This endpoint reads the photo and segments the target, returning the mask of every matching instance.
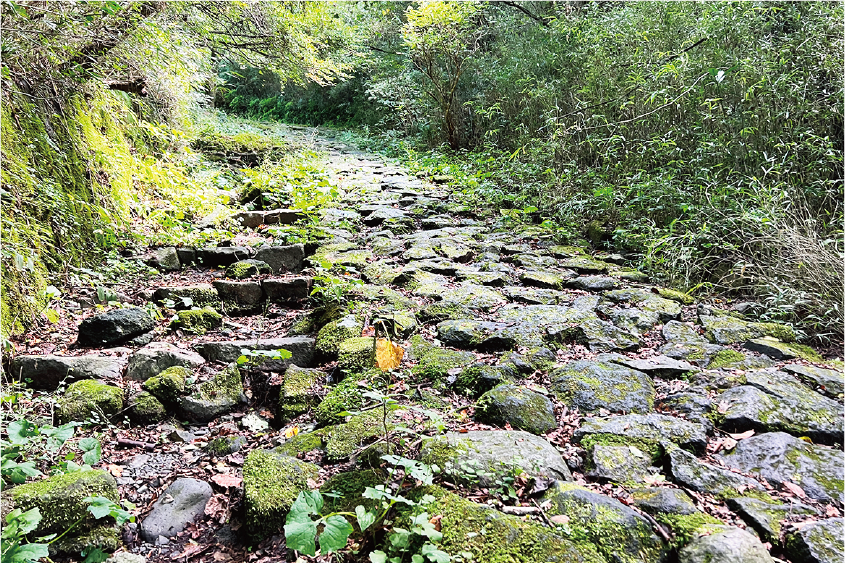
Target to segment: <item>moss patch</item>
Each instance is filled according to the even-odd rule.
[[[383,414],[381,410],[375,409],[351,417],[349,422],[325,428],[322,432],[325,438],[327,455],[331,460],[344,459],[351,456],[368,441],[384,433]],[[390,421],[392,417],[388,414],[388,429],[393,427]]]
[[[693,297],[685,293],[676,290],[665,288],[656,288],[657,292],[660,296],[680,303],[686,305],[691,305],[696,302]]]
[[[323,448],[323,434],[320,430],[314,432],[310,432],[298,434],[281,445],[273,450],[284,455],[294,457],[300,454]]]
[[[435,346],[427,342],[419,334],[411,338],[412,353],[414,358],[418,360],[418,364],[413,370],[416,375],[436,381],[441,380],[446,377],[451,369],[468,366],[476,360],[475,355],[469,352],[456,351]]]
[[[58,411],[59,419],[64,423],[73,421],[82,422],[87,420],[93,416],[105,420],[120,412],[123,407],[123,392],[120,388],[108,385],[95,380],[82,380],[74,383],[69,386],[65,394],[58,403]]]
[[[734,364],[745,360],[745,355],[737,351],[730,349],[723,349],[725,350],[720,350],[713,355],[710,360],[707,367],[710,369],[718,369],[728,367]]]
[[[222,315],[210,307],[205,308],[180,311],[177,313],[177,317],[171,324],[171,328],[176,329],[181,329],[194,334],[203,335],[208,331],[222,326]]]
[[[278,412],[281,420],[286,421],[306,412],[317,404],[319,397],[311,390],[324,375],[319,370],[302,368],[292,365],[286,370],[279,397]]]
[[[174,366],[166,369],[157,375],[148,379],[142,385],[141,387],[165,403],[174,403],[185,390],[187,378],[191,376],[192,372],[186,368],[181,366]]]
[[[673,536],[670,544],[672,548],[679,549],[684,546],[697,536],[706,533],[717,530],[713,526],[721,526],[725,524],[717,519],[707,514],[699,512],[694,514],[686,515],[667,513],[656,514],[655,518],[657,521],[668,526]]]
[[[337,358],[340,344],[345,340],[360,336],[363,326],[363,322],[353,316],[345,316],[347,317],[330,322],[321,328],[317,335],[315,346],[315,351],[324,358]]]
[[[363,392],[359,384],[359,380],[352,378],[347,378],[331,389],[318,406],[315,413],[315,417],[319,425],[326,425],[341,422],[344,418],[339,414],[342,412],[355,410],[361,408],[363,401]]]
[[[164,404],[157,398],[153,395],[145,391],[143,391],[131,399],[131,418],[135,421],[142,424],[148,424],[161,421],[167,417],[167,410]]]
[[[344,371],[348,373],[360,372],[375,366],[375,338],[369,337],[356,337],[349,338],[341,342],[338,347],[338,366]]]

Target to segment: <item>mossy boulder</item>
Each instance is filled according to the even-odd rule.
[[[807,346],[799,344],[782,342],[775,338],[766,336],[749,340],[744,345],[745,348],[765,355],[776,360],[788,360],[800,358],[816,362],[821,362],[822,358],[816,351]]]
[[[334,359],[338,357],[339,348],[341,343],[346,340],[360,336],[363,329],[363,323],[356,315],[347,315],[340,319],[334,320],[324,325],[318,332],[315,345],[315,351],[321,358],[330,359]]]
[[[301,368],[292,364],[284,374],[279,396],[278,411],[280,419],[283,423],[306,412],[318,404],[319,398],[312,389],[324,376],[323,372],[315,369]]]
[[[226,456],[238,452],[246,443],[246,439],[240,436],[220,436],[213,439],[206,445],[205,450],[210,453],[217,456]]]
[[[476,356],[470,352],[464,352],[447,349],[428,343],[420,335],[416,335],[411,338],[411,354],[418,364],[414,371],[419,375],[436,381],[444,379],[451,370],[461,368],[475,362]]]
[[[558,482],[544,494],[544,499],[550,503],[549,514],[567,516],[573,537],[581,538],[595,546],[599,552],[609,560],[621,563],[659,562],[665,560],[668,555],[668,547],[653,533],[651,523],[638,513],[614,499],[597,493],[573,483]]]
[[[184,396],[179,399],[179,405],[183,415],[190,419],[202,422],[206,422],[232,409],[240,401],[243,394],[243,387],[240,372],[234,363],[218,373],[210,380],[198,385],[192,394],[188,396]]]
[[[476,419],[480,422],[501,426],[508,424],[515,429],[527,431],[539,435],[544,435],[557,427],[553,404],[547,397],[518,385],[503,384],[483,394],[477,403],[476,412]]]
[[[473,397],[478,397],[500,385],[509,382],[516,377],[509,371],[501,366],[493,366],[481,363],[476,363],[461,369],[452,387],[457,391]]]
[[[699,319],[705,330],[705,336],[714,343],[725,345],[744,342],[753,339],[765,336],[769,336],[784,342],[794,342],[796,337],[793,329],[788,326],[775,323],[767,323],[751,322],[732,316],[726,312],[713,309],[700,310]]]
[[[324,439],[322,431],[315,431],[313,432],[299,433],[286,441],[281,445],[275,448],[275,452],[288,456],[295,457],[301,454],[320,449],[323,449]]]
[[[828,369],[810,365],[804,365],[795,363],[784,366],[780,369],[797,377],[806,385],[831,398],[841,398],[845,392],[845,377],[842,370]]]
[[[650,377],[644,373],[625,366],[613,363],[614,355],[600,355],[594,360],[578,360],[569,362],[551,374],[554,393],[569,407],[578,409],[582,412],[596,412],[602,409],[612,412],[639,413],[647,413],[653,410],[655,394],[655,389]]]
[[[756,536],[745,530],[731,526],[722,526],[712,525],[708,527],[706,535],[699,535],[693,538],[678,554],[678,563],[709,563],[735,561],[745,563],[771,563],[772,559],[768,551]]]
[[[676,447],[671,447],[668,453],[671,475],[675,483],[696,491],[713,495],[718,498],[730,498],[740,496],[742,491],[750,490],[763,491],[763,486],[755,480],[713,465],[699,461],[695,456]]]
[[[388,480],[387,473],[379,469],[366,469],[368,470],[352,471],[337,474],[331,477],[319,488],[324,495],[324,513],[339,511],[354,512],[356,505],[362,505],[369,510],[376,510],[380,508],[380,502],[371,499],[367,499],[362,496],[367,487],[374,487],[385,484]],[[327,492],[331,496],[326,496]]]
[[[180,310],[195,308],[216,307],[220,307],[220,298],[215,288],[209,284],[195,284],[184,286],[174,286],[162,287],[156,290],[153,297],[155,302],[173,301],[173,309]]]
[[[737,497],[727,500],[728,506],[740,515],[745,522],[757,532],[764,541],[778,543],[780,540],[783,523],[788,521],[791,515],[803,515],[808,517],[819,516],[819,511],[813,507],[797,502],[784,503],[778,500],[749,497]]]
[[[623,484],[644,483],[646,479],[660,473],[659,469],[651,465],[651,456],[647,453],[632,445],[628,446],[609,446],[596,444],[592,447],[590,453],[587,475],[595,479]]]
[[[415,501],[422,501],[427,494],[432,499],[428,513],[441,516],[440,524],[443,537],[437,548],[450,553],[470,552],[474,561],[489,563],[603,563],[608,562],[588,541],[579,541],[559,535],[548,528],[470,501],[436,486],[428,486],[411,490],[406,496]],[[398,520],[400,527],[408,527],[414,509],[404,509],[399,512]]]
[[[644,487],[629,490],[634,504],[643,511],[653,515],[667,514],[678,515],[692,515],[698,512],[692,498],[683,490],[664,487]]]
[[[255,276],[272,273],[272,269],[266,262],[253,259],[241,260],[230,265],[226,269],[226,276],[235,279],[244,279]]]
[[[384,434],[385,430],[382,412],[378,409],[351,416],[348,422],[327,427],[319,431],[322,435],[324,440],[328,457],[333,460],[349,458],[357,453],[369,442],[374,438]],[[395,413],[388,414],[387,430],[391,430],[394,426],[392,420]]]
[[[363,403],[363,391],[359,379],[350,377],[345,379],[338,384],[331,388],[327,394],[317,407],[315,415],[318,424],[325,425],[342,422],[344,417],[340,413],[359,409]]]
[[[733,349],[726,348],[720,350],[711,356],[707,365],[707,369],[719,369],[735,367],[746,359],[745,355]]]
[[[268,450],[254,450],[249,453],[243,467],[244,493],[246,512],[246,528],[253,539],[257,540],[282,532],[286,516],[291,506],[301,491],[313,488],[313,483],[319,476],[319,468],[315,465]]]
[[[667,288],[655,288],[657,294],[664,298],[686,305],[691,305],[695,303],[695,298],[688,294],[683,292]]]
[[[118,387],[112,386],[96,380],[82,380],[71,384],[58,403],[58,415],[61,422],[65,423],[73,421],[82,422],[94,418],[104,421],[119,413],[123,407],[123,391]]]
[[[338,367],[347,373],[353,373],[360,372],[375,366],[375,338],[359,336],[343,340],[338,346]]]
[[[188,369],[181,366],[174,366],[166,369],[157,375],[148,379],[142,384],[142,388],[149,392],[163,402],[171,404],[176,402],[185,391],[187,378],[192,376],[192,372]]]
[[[683,419],[666,415],[652,413],[647,415],[633,414],[610,417],[585,418],[573,434],[573,441],[577,443],[581,442],[585,447],[590,443],[600,443],[608,445],[619,445],[632,444],[644,451],[653,452],[660,443],[666,441],[675,443],[685,448],[703,451],[707,442],[707,430],[704,425],[687,421]]]
[[[178,311],[177,316],[171,323],[171,328],[176,329],[181,329],[192,334],[202,335],[211,330],[218,328],[222,325],[222,315],[210,307],[206,307],[201,309],[194,309]]]
[[[67,536],[50,547],[60,552],[77,551],[81,547],[99,546],[106,550],[115,550],[120,544],[117,527],[105,520],[95,520],[87,509],[88,505],[83,499],[90,496],[102,496],[116,503],[120,500],[116,482],[109,473],[97,469],[57,475],[43,480],[24,484],[11,489],[10,494],[14,507],[25,511],[37,507],[43,518],[31,535],[35,537],[62,533],[81,520],[80,524]]]
[[[131,419],[137,423],[144,424],[149,424],[158,422],[167,418],[167,408],[159,399],[150,393],[143,391],[129,399],[130,409],[129,413]]]
[[[845,523],[842,518],[832,518],[813,522],[806,523],[802,527],[789,533],[786,538],[786,548],[793,561],[803,561],[815,563],[838,563],[845,559],[845,536]]]

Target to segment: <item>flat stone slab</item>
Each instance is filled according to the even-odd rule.
[[[779,542],[782,522],[792,515],[816,516],[820,513],[815,508],[799,502],[782,503],[778,502],[767,502],[758,498],[748,497],[727,498],[727,503],[730,508],[739,514],[746,523],[761,535],[766,541]]]
[[[601,354],[593,360],[580,360],[569,362],[550,374],[553,390],[560,400],[571,408],[576,408],[583,412],[597,412],[602,409],[612,412],[625,413],[646,413],[653,410],[655,395],[655,391],[651,378],[644,373],[612,362],[614,355]]]
[[[611,361],[650,375],[662,377],[670,377],[679,376],[692,371],[698,371],[697,367],[685,361],[675,359],[662,355],[655,356],[643,359],[636,358],[634,359],[619,355],[617,355]]]
[[[235,262],[250,258],[253,252],[251,248],[236,246],[228,247],[207,247],[199,250],[198,256],[203,265],[210,268],[225,267],[230,265]]]
[[[127,378],[137,381],[144,381],[158,374],[169,367],[180,366],[193,369],[205,363],[205,359],[195,352],[179,348],[172,344],[164,342],[153,342],[136,351],[129,359],[126,371]]]
[[[804,383],[814,388],[819,392],[831,398],[837,398],[842,396],[845,391],[845,374],[841,371],[799,364],[790,364],[780,368],[784,371],[796,376]]]
[[[109,356],[88,355],[75,357],[69,356],[45,355],[41,356],[33,355],[16,356],[11,363],[10,374],[14,379],[24,382],[31,388],[45,390],[54,390],[64,381],[68,383],[84,379],[94,379],[115,381],[120,379],[123,370],[127,363],[125,358]]]
[[[726,526],[721,526],[713,533],[709,535],[695,536],[678,554],[678,563],[773,563],[773,560],[759,539],[749,532],[736,527]]]
[[[255,259],[265,262],[272,268],[274,273],[298,273],[302,270],[305,258],[305,248],[303,244],[295,244],[284,246],[263,246],[257,249],[255,253]]]
[[[261,340],[257,342],[253,340],[244,340],[224,341],[201,343],[194,346],[198,353],[208,361],[229,363],[234,362],[242,355],[241,350],[270,350],[285,349],[292,353],[291,359],[279,360],[269,360],[257,366],[257,370],[283,372],[291,365],[296,365],[300,367],[309,367],[313,360],[314,353],[315,339],[310,337],[284,337]]]
[[[195,521],[203,516],[205,507],[213,493],[210,485],[204,481],[190,478],[179,478],[170,485],[154,505],[152,510],[141,523],[140,527],[141,535],[147,542],[154,543],[159,536],[172,537],[184,530],[188,524]]]
[[[312,278],[308,277],[292,277],[294,278],[264,279],[262,282],[262,287],[268,300],[272,302],[284,302],[305,299],[310,295],[312,284]]]
[[[438,465],[448,477],[459,481],[466,478],[464,468],[468,467],[477,473],[479,483],[483,486],[489,486],[497,481],[496,475],[508,474],[515,467],[522,470],[535,481],[534,491],[546,490],[555,480],[571,481],[572,477],[569,469],[556,449],[545,439],[523,431],[471,431],[466,433],[448,432],[440,436],[424,440],[422,447],[422,458],[425,463]]]
[[[728,498],[736,496],[748,490],[764,491],[763,485],[752,479],[732,472],[726,469],[699,461],[695,456],[679,448],[674,448],[669,454],[671,476],[676,483],[698,492],[708,493],[723,498]]]
[[[658,443],[665,441],[672,442],[684,447],[703,451],[707,441],[706,426],[674,417],[660,414],[630,414],[606,418],[587,418],[583,420],[580,427],[574,431],[573,439],[577,442],[590,435],[609,435],[625,438],[632,438],[649,442]]]
[[[759,475],[771,484],[779,486],[786,482],[790,482],[799,485],[810,498],[826,502],[835,501],[842,503],[845,499],[843,461],[843,454],[841,450],[812,445],[788,434],[780,432],[772,432],[740,440],[734,450],[719,456],[727,466],[746,473]]]

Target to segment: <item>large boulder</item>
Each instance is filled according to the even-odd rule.
[[[83,320],[79,327],[78,344],[84,347],[109,347],[125,343],[152,330],[155,326],[155,322],[146,310],[138,307],[128,307],[107,312]]]
[[[70,385],[63,396],[59,401],[57,406],[58,416],[62,423],[75,422],[84,422],[90,419],[104,422],[120,412],[123,407],[123,392],[121,388],[105,384],[96,380],[81,380]]]
[[[655,391],[651,378],[644,373],[612,362],[616,355],[604,354],[599,356],[594,360],[578,360],[569,362],[551,374],[552,388],[561,401],[571,408],[576,408],[583,412],[596,412],[602,409],[612,412],[637,413],[647,413],[653,410]]]
[[[767,501],[761,498],[747,497],[738,497],[727,500],[728,506],[740,515],[744,521],[760,535],[765,540],[774,543],[779,542],[783,522],[787,521],[792,516],[800,515],[813,516],[818,515],[818,511],[814,508],[799,502],[784,503],[773,499]]]
[[[546,513],[553,515],[563,515],[569,518],[568,527],[579,531],[579,535],[585,536],[609,560],[620,563],[651,562],[664,561],[668,554],[668,547],[654,533],[650,522],[637,512],[614,499],[592,491],[576,484],[558,482],[544,494],[544,500],[551,504]]]
[[[90,496],[100,496],[119,503],[119,495],[116,482],[108,472],[96,470],[89,470],[77,472],[61,474],[39,481],[23,484],[13,488],[8,492],[13,507],[25,511],[35,508],[39,508],[42,518],[32,535],[36,537],[52,534],[60,534],[72,528],[69,534],[50,546],[60,552],[78,552],[82,549],[98,546],[106,550],[115,550],[120,544],[117,527],[96,519],[87,510],[89,505],[84,499]],[[7,509],[12,507],[4,506],[4,514]],[[4,497],[4,505],[8,504]]]
[[[207,482],[191,478],[178,478],[167,488],[141,523],[140,528],[141,535],[148,543],[154,543],[159,536],[172,537],[184,530],[187,525],[202,517],[207,503],[213,495],[213,491]]]
[[[547,397],[518,385],[503,384],[483,394],[477,403],[476,417],[478,421],[494,425],[503,426],[510,424],[514,429],[523,430],[539,435],[544,435],[557,427],[553,404]]]
[[[246,530],[255,539],[261,539],[270,535],[281,533],[285,522],[285,518],[291,506],[301,491],[315,488],[320,469],[315,465],[267,450],[254,450],[249,453],[243,467],[244,489],[244,499],[246,510]]]
[[[256,251],[255,258],[268,264],[272,269],[274,273],[298,273],[302,270],[305,257],[305,250],[304,245],[300,244],[285,246],[262,246]]]
[[[794,375],[807,385],[813,388],[819,392],[831,398],[841,398],[845,390],[845,376],[842,371],[817,367],[812,365],[792,364],[781,367],[782,370]]]
[[[127,359],[109,356],[88,355],[75,357],[50,355],[41,356],[29,355],[22,355],[14,358],[11,363],[10,374],[15,379],[26,383],[30,387],[43,390],[54,390],[63,382],[72,382],[85,379],[95,379],[111,381],[118,381]]]
[[[799,528],[789,533],[786,538],[787,551],[794,560],[809,563],[841,563],[845,558],[845,550],[842,545],[845,541],[845,526],[842,517],[829,519],[806,523]]]
[[[198,385],[191,395],[179,397],[179,406],[184,416],[190,419],[200,422],[206,422],[233,409],[241,400],[243,396],[243,387],[239,370],[235,365],[231,365],[215,375],[211,380]]]
[[[166,369],[175,366],[182,366],[190,369],[194,369],[205,363],[204,358],[196,353],[189,350],[185,350],[165,342],[153,342],[136,351],[129,359],[126,372],[127,378],[137,381],[144,381]]]
[[[544,439],[523,431],[471,431],[464,433],[449,432],[439,436],[424,440],[422,446],[422,460],[426,463],[440,467],[446,476],[453,480],[466,481],[473,473],[481,486],[489,486],[505,475],[511,476],[515,473],[523,473],[534,480],[534,491],[546,490],[555,480],[571,481],[572,477],[569,469],[556,449]]]
[[[693,538],[691,542],[679,551],[678,556],[679,563],[774,563],[768,552],[757,537],[746,531],[735,527],[724,526],[715,528],[714,533]]]
[[[758,474],[770,483],[778,486],[788,482],[799,485],[810,498],[826,502],[837,501],[841,503],[845,500],[843,461],[843,452],[839,450],[813,445],[785,433],[775,432],[754,436],[740,441],[732,451],[722,455],[721,458],[727,466],[747,473]]]
[[[590,462],[586,475],[592,478],[620,483],[644,482],[648,478],[660,473],[660,470],[651,464],[651,456],[635,446],[612,446],[594,445],[590,453]]]

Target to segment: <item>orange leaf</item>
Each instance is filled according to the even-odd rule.
[[[240,486],[242,482],[242,478],[231,474],[220,473],[215,475],[211,477],[211,480],[221,487],[228,488],[236,488]]]
[[[371,337],[375,335],[375,327],[371,326],[370,326],[363,328],[361,336],[364,337]]]
[[[394,369],[400,365],[405,350],[400,346],[394,344],[387,339],[378,338],[376,342],[376,365],[383,371]]]

